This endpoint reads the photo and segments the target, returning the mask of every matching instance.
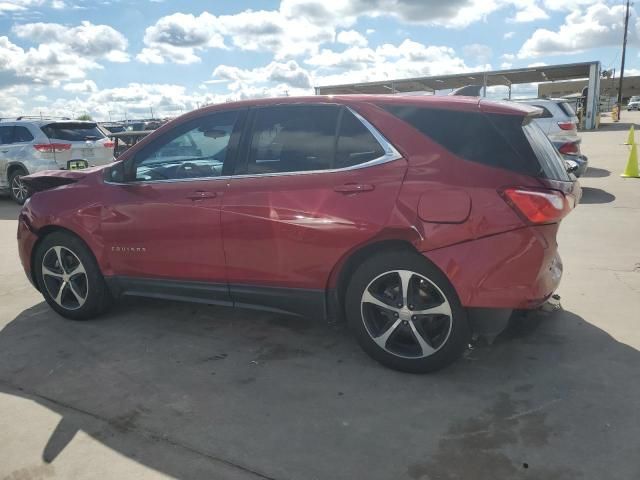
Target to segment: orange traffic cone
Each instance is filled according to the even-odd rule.
[[[626,167],[624,171],[621,175],[622,177],[633,178],[640,178],[640,174],[638,166],[637,150],[637,146],[634,144],[632,144],[630,153],[628,161]]]
[[[630,128],[627,141],[625,144],[626,145],[633,145],[635,144],[634,133],[634,127],[633,124]]]

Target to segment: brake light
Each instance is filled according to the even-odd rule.
[[[71,144],[59,143],[49,143],[47,144],[34,144],[34,148],[40,152],[45,153],[59,153],[65,151],[71,150]]]
[[[114,142],[107,142],[103,143],[103,146],[106,148],[114,148]]]
[[[533,224],[544,224],[555,223],[559,221],[567,215],[575,205],[575,201],[572,201],[561,192],[554,190],[533,189],[514,187],[502,190],[502,195],[506,202],[513,208],[527,221]]]
[[[575,142],[567,142],[560,146],[558,149],[560,153],[568,155],[576,155],[580,153],[579,147],[577,143]]]
[[[577,129],[577,125],[575,123],[571,122],[558,122],[558,125],[561,130],[575,130]]]

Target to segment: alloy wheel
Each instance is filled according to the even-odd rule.
[[[11,187],[14,198],[20,202],[24,202],[28,196],[28,190],[26,184],[22,180],[20,175],[15,175],[12,180]]]
[[[54,246],[47,250],[43,257],[42,264],[42,276],[43,282],[51,298],[61,307],[68,310],[76,310],[80,308],[85,304],[88,294],[88,280],[85,268],[78,256],[66,247],[60,246]]]
[[[452,313],[451,306],[442,290],[425,276],[409,270],[394,270],[383,273],[372,280],[364,290],[361,301],[361,314],[367,332],[378,346],[390,354],[405,358],[417,359],[431,356],[445,344],[452,331]]]

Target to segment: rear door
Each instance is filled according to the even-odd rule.
[[[108,139],[95,122],[70,122],[57,122],[42,126],[42,130],[54,146],[55,158],[58,164],[66,167],[68,160],[86,160],[89,166],[108,164],[113,160],[113,142]]]
[[[300,313],[323,308],[324,293],[331,270],[349,250],[373,237],[385,226],[393,208],[406,168],[406,163],[392,146],[366,121],[342,106],[326,104],[257,107],[251,111],[251,128],[243,141],[245,162],[239,165],[223,200],[222,227],[230,293],[237,304],[260,304],[287,311]]]

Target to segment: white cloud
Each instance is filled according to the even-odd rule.
[[[298,65],[295,61],[292,60],[285,63],[273,62],[264,67],[260,67],[252,69],[242,69],[234,66],[220,65],[214,70],[213,74],[214,78],[231,82],[228,87],[232,90],[237,90],[248,84],[269,83],[279,83],[290,87],[302,89],[309,89],[311,86],[311,78],[309,72]]]
[[[616,45],[620,43],[623,36],[624,5],[608,6],[602,3],[589,6],[585,11],[577,10],[570,13],[556,32],[546,29],[537,29],[529,39],[525,41],[518,53],[518,58],[533,58],[548,55],[572,54],[594,48]],[[635,26],[631,25],[629,31],[630,42],[634,42],[638,37],[637,32],[640,26],[640,20],[636,20]]]
[[[508,8],[515,9],[515,21],[528,21],[546,18],[546,14],[535,0],[493,0],[450,0],[446,2],[439,0],[335,0],[329,3],[324,0],[282,0],[278,9],[270,10],[246,10],[236,14],[216,16],[206,11],[198,15],[178,13],[163,17],[146,29],[144,39],[145,46],[137,56],[138,60],[147,63],[193,63],[199,61],[199,52],[212,48],[234,48],[247,51],[263,51],[273,53],[276,61],[305,55],[314,55],[322,50],[323,45],[337,41],[353,47],[367,47],[368,41],[362,34],[350,28],[362,17],[391,17],[406,23],[443,26],[449,28],[463,28],[472,23],[486,19],[488,15],[498,10]],[[373,33],[373,29],[367,29],[366,34]]]
[[[91,80],[85,80],[81,82],[74,82],[66,83],[62,88],[66,91],[74,93],[88,93],[97,92],[98,90],[97,86],[95,82]]]
[[[363,35],[358,32],[354,30],[345,30],[339,32],[336,38],[337,42],[350,46],[361,47],[366,47],[369,41]]]
[[[126,61],[128,57],[126,51],[128,43],[124,35],[108,25],[96,25],[84,20],[81,25],[70,27],[55,23],[31,23],[13,26],[13,31],[18,37],[27,39],[33,42],[48,45],[58,45],[67,52],[94,59],[103,58],[109,60],[114,58],[118,61]]]
[[[533,0],[520,0],[517,4],[517,11],[514,17],[509,20],[517,23],[532,22],[532,21],[548,19],[549,15]]]
[[[92,59],[80,56],[62,48],[57,43],[41,44],[26,50],[14,44],[6,37],[0,37],[0,88],[13,85],[30,84],[58,85],[60,81],[74,80],[84,78],[88,69],[103,68]]]
[[[508,31],[510,32],[506,32],[503,36],[504,39],[509,39],[514,37],[515,33],[514,31]]]
[[[463,46],[463,52],[466,57],[471,59],[475,62],[482,63],[488,62],[491,58],[493,54],[491,47],[487,45],[475,43],[473,44]]]

